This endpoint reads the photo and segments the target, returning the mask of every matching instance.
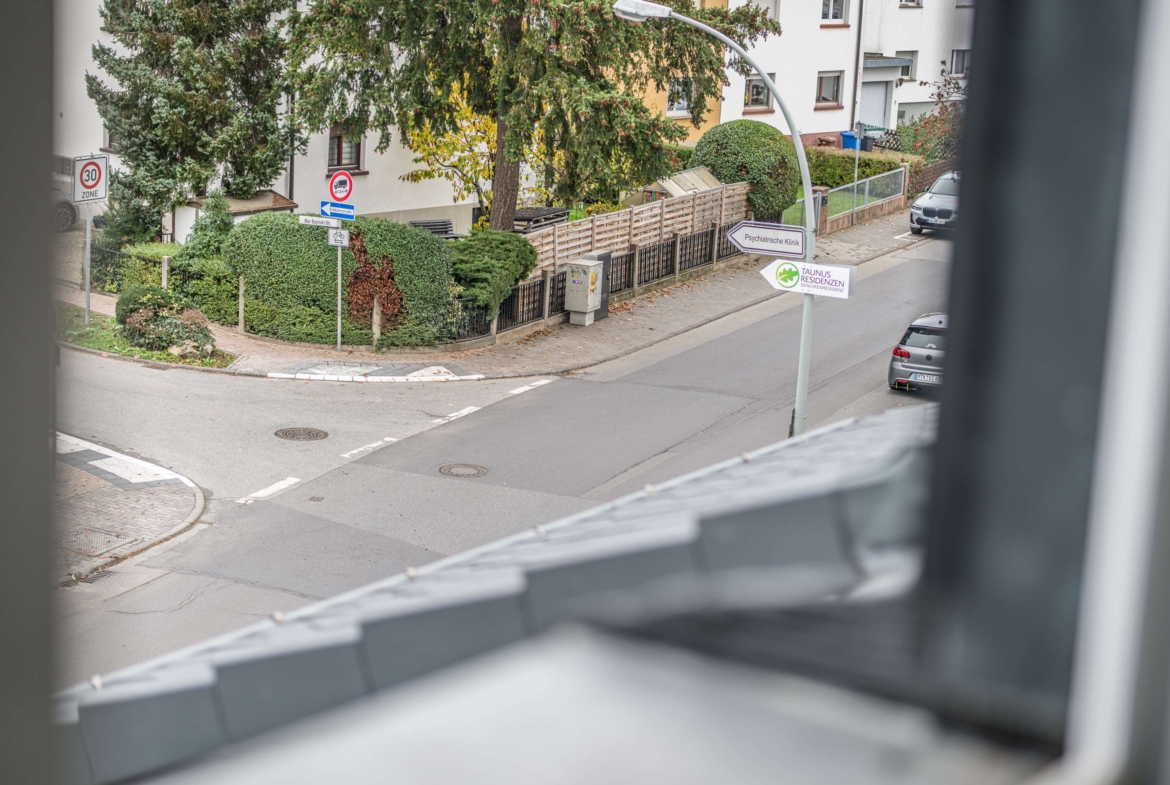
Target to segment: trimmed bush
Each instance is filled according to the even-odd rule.
[[[284,213],[263,213],[234,226],[223,247],[223,260],[229,275],[228,280],[211,285],[204,295],[219,302],[230,296],[235,301],[235,288],[229,296],[226,289],[241,275],[245,282],[245,322],[249,328],[262,335],[298,342],[333,343],[336,326],[336,249],[326,244],[326,228],[299,225],[296,215]],[[408,327],[412,338],[423,337],[422,343],[435,343],[442,330],[447,308],[447,289],[451,274],[450,255],[443,241],[423,229],[365,216],[350,224],[351,246],[343,250],[343,343],[368,345],[372,339],[372,303],[375,292],[381,295],[384,341],[398,330]],[[234,305],[226,322],[236,321]]]
[[[154,351],[170,350],[181,356],[210,356],[215,348],[207,319],[185,299],[159,287],[139,286],[128,289],[116,303],[116,320],[122,327],[123,333],[132,345]]]
[[[215,322],[226,324],[234,324],[238,318],[238,280],[219,256],[191,261],[174,261],[177,274],[177,290],[194,301],[207,318]]]
[[[854,151],[835,148],[817,147],[806,147],[812,184],[836,188],[853,182],[854,168]],[[858,179],[861,180],[888,172],[899,168],[903,162],[917,163],[921,165],[921,157],[892,153],[861,152],[858,157]]]
[[[671,168],[672,173],[680,172],[694,167],[693,160],[695,152],[695,148],[691,146],[677,145],[668,144],[664,145],[672,159]]]
[[[234,225],[234,220],[229,210],[229,205],[223,191],[217,188],[211,192],[204,201],[203,207],[193,226],[192,231],[179,252],[178,257],[184,260],[202,259],[221,256],[224,245]]]
[[[513,286],[535,268],[537,261],[537,251],[525,237],[511,232],[484,230],[455,243],[453,248],[455,282],[464,288],[463,297],[474,297],[476,304],[487,308],[488,318],[494,318],[498,315],[500,303],[507,297]]]
[[[795,149],[789,139],[773,126],[754,120],[736,120],[713,127],[704,134],[696,146],[691,167],[706,166],[722,183],[749,182],[754,186],[748,197],[757,215],[771,216],[778,215],[795,202],[800,185],[800,175]]]
[[[161,260],[163,256],[175,256],[181,247],[176,243],[139,243],[124,247],[122,253],[130,254],[132,258],[123,258],[120,267],[119,290],[124,290],[137,286],[161,286]],[[176,286],[181,275],[173,264],[168,277],[168,286]]]

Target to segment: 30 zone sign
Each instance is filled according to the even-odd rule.
[[[108,173],[109,165],[107,155],[75,158],[73,166],[73,201],[78,202],[100,201],[107,199],[108,189]]]

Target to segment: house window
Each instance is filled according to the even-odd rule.
[[[916,73],[918,54],[918,50],[910,50],[908,51],[896,51],[896,57],[900,59],[908,59],[912,61],[911,64],[901,66],[901,70],[900,77],[911,80],[916,79]]]
[[[690,116],[690,104],[694,86],[692,79],[680,79],[672,82],[668,90],[667,103],[667,114],[675,116]]]
[[[966,77],[970,66],[970,49],[952,50],[950,73],[957,77]]]
[[[53,156],[53,172],[68,177],[72,177],[73,159],[65,156]]]
[[[763,79],[759,76],[753,76],[748,79],[746,83],[744,106],[751,108],[770,108],[772,97]],[[775,73],[768,73],[768,78],[774,81],[775,77]]]
[[[345,139],[339,126],[335,126],[330,130],[328,164],[329,168],[337,168],[356,169],[361,167],[361,140],[351,140]]]
[[[101,150],[105,152],[116,152],[116,137],[108,128],[103,125],[103,141]]]
[[[816,102],[818,106],[841,106],[841,86],[843,71],[835,72],[822,72],[818,74],[817,87],[817,97]]]
[[[780,0],[752,0],[753,4],[757,5],[765,10],[768,17],[774,20],[778,20],[779,16],[780,4]]]
[[[826,20],[841,21],[845,19],[845,0],[822,0],[822,19]]]

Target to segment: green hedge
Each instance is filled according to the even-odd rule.
[[[713,127],[704,134],[696,146],[691,166],[706,166],[722,183],[749,182],[754,186],[749,198],[757,215],[768,216],[778,215],[795,202],[800,185],[799,167],[795,149],[790,140],[773,126],[755,120],[736,120]]]
[[[692,168],[695,151],[694,146],[674,145],[668,144],[664,146],[668,152],[674,159],[672,166],[672,173],[680,172]]]
[[[455,282],[464,289],[463,296],[474,298],[477,305],[486,307],[488,319],[498,316],[500,303],[507,297],[513,286],[535,268],[537,261],[536,250],[526,238],[512,232],[485,230],[453,244],[453,269]]]
[[[835,148],[817,147],[805,147],[808,160],[812,184],[834,188],[854,182],[854,151]],[[921,157],[891,153],[861,152],[858,157],[858,179],[861,180],[888,172],[900,167],[903,162],[917,163],[921,165]]]
[[[235,303],[237,278],[243,276],[245,284],[245,323],[250,330],[262,335],[297,342],[328,343],[335,341],[337,250],[326,243],[326,229],[300,225],[295,215],[284,213],[262,213],[235,226],[223,246],[223,261],[229,278],[207,275],[204,294],[192,293],[196,300],[221,303],[225,312],[229,295]],[[348,225],[353,244],[360,236],[372,265],[378,270],[388,257],[394,265],[394,282],[402,293],[402,314],[396,326],[387,325],[381,344],[395,345],[436,343],[442,334],[447,307],[452,262],[444,241],[421,229],[376,218],[362,217]],[[343,343],[368,345],[372,340],[372,325],[355,323],[343,319]],[[348,282],[358,265],[349,248],[342,249],[343,278]],[[220,309],[209,304],[204,312],[216,320]],[[348,313],[349,293],[343,288],[343,313]],[[233,304],[227,322],[236,322],[236,308]]]

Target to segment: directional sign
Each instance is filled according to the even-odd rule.
[[[334,173],[331,177],[329,183],[329,192],[332,199],[338,202],[345,202],[352,196],[354,183],[352,177],[347,171],[342,170]]]
[[[74,158],[73,165],[72,197],[75,202],[88,202],[105,200],[108,194],[109,174],[109,157],[104,155]]]
[[[342,229],[331,229],[328,233],[328,243],[330,246],[347,247],[349,244],[349,231]]]
[[[849,297],[855,267],[820,265],[799,261],[777,260],[760,270],[761,274],[774,288],[786,291],[845,299]]]
[[[340,220],[336,218],[329,218],[303,215],[298,218],[299,224],[322,227],[337,228],[340,226]]]
[[[805,246],[806,230],[802,227],[751,221],[741,221],[728,232],[727,239],[742,251],[757,254],[801,258],[805,258]]]
[[[354,220],[356,216],[356,206],[349,204],[343,204],[327,201],[322,201],[319,213],[323,215],[348,220]]]

